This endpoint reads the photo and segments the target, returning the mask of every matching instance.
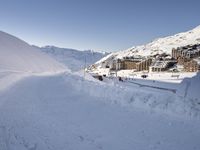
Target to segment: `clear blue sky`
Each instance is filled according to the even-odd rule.
[[[49,45],[53,45],[61,47],[80,49],[90,49],[108,51],[112,51],[119,50],[146,43],[156,38],[165,36],[180,32],[189,30],[199,25],[200,25],[200,0],[0,0],[0,30],[10,33],[28,42],[28,43],[40,46]]]

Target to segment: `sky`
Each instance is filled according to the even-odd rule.
[[[0,30],[9,33],[22,39],[30,44],[39,46],[52,45],[60,47],[77,49],[82,50],[86,50],[90,49],[100,51],[116,51],[147,43],[157,38],[162,37],[189,30],[199,25],[200,25],[200,0],[0,0]]]

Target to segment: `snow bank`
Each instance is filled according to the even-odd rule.
[[[77,93],[84,93],[93,97],[97,97],[97,98],[106,102],[109,102],[113,104],[117,104],[128,107],[132,109],[136,108],[140,108],[151,111],[156,111],[169,114],[181,116],[192,116],[200,118],[200,106],[196,100],[197,99],[192,99],[188,96],[184,98],[184,94],[181,90],[176,93],[171,92],[153,89],[153,90],[148,88],[137,86],[129,86],[121,84],[117,81],[112,82],[108,84],[104,83],[94,82],[90,80],[84,80],[77,76],[72,76],[69,78],[64,78],[68,84],[72,81],[71,80],[76,82],[71,84],[77,91]],[[171,85],[171,87],[185,90],[186,86],[181,84],[177,85]],[[196,98],[200,99],[199,95],[197,95],[198,91],[197,90],[193,92],[197,94]],[[169,83],[167,83],[167,86],[170,87]],[[200,86],[197,82],[196,85]],[[163,87],[165,83],[162,83]],[[199,77],[194,77],[197,78]]]
[[[185,89],[182,89],[180,89],[180,92],[183,92],[183,90],[184,90],[184,96],[186,98],[191,100],[196,101],[196,103],[200,105],[200,72],[198,72],[197,75],[191,78],[186,78],[182,81],[181,86],[182,87],[186,86],[185,87]]]
[[[17,82],[26,77],[27,77],[27,74],[16,73],[8,72],[0,72],[0,91],[1,93],[4,89],[5,90],[16,83]]]
[[[113,84],[109,85],[92,81],[84,80],[81,77],[68,74],[67,75],[49,76],[31,76],[20,81],[5,92],[0,92],[0,149],[3,150],[80,150],[129,150],[133,149],[148,150],[146,149],[178,150],[199,149],[199,121],[195,120],[190,120],[174,117],[167,117],[166,115],[144,112],[139,110],[134,106],[151,105],[151,108],[156,108],[160,99],[161,106],[168,103],[174,103],[175,96],[169,95],[165,98],[163,94],[150,93],[143,90],[131,89],[123,88]],[[131,105],[130,110],[118,104]],[[157,102],[153,103],[154,99]]]
[[[58,72],[62,71],[66,69],[67,68],[57,62],[53,59],[46,55],[40,52],[25,42],[17,38],[6,33],[0,31],[0,71],[10,71],[29,72],[38,72],[36,73],[45,72]]]

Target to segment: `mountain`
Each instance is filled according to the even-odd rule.
[[[61,48],[60,48],[53,46],[46,46],[44,47],[40,47],[42,48],[36,47],[38,48],[43,52],[47,54],[59,62],[63,64],[69,68],[69,69],[73,71],[77,71],[82,69],[85,68],[85,67],[95,63],[97,61],[106,56],[109,53],[103,52],[97,52],[90,50],[81,51],[73,49]]]
[[[34,72],[38,73],[45,72],[55,72],[59,71],[64,70],[67,68],[48,56],[37,50],[36,49],[25,42],[15,37],[4,32],[0,31],[0,71],[8,71],[27,72]]]
[[[141,56],[147,56],[164,53],[168,54],[172,54],[171,53],[172,48],[175,48],[188,45],[191,44],[200,44],[200,26],[199,26],[195,28],[194,29],[187,32],[180,33],[175,35],[162,38],[159,38],[147,44],[130,48],[126,50],[121,51],[112,53],[106,57],[97,62],[97,64],[108,60],[118,58],[122,58],[128,56],[140,55]]]
[[[127,82],[122,82],[115,80],[106,80],[102,82],[95,80],[90,80],[88,75],[81,77],[79,73],[65,72],[57,73],[67,68],[48,56],[39,49],[31,46],[24,42],[8,34],[1,32],[0,37],[0,122],[0,150],[85,150],[126,150],[137,149],[144,150],[151,149],[174,150],[192,150],[199,149],[199,145],[200,133],[199,129],[200,119],[200,98],[198,90],[200,87],[200,74],[191,79],[185,79],[182,84],[177,84],[146,81],[153,85],[161,86],[160,89],[150,88]],[[169,88],[173,88],[177,93],[168,90],[168,91],[161,89],[164,85]],[[4,88],[6,83],[21,78],[16,82],[12,82],[11,86]],[[79,57],[79,51],[75,56]],[[50,74],[43,72],[52,72]],[[83,56],[80,58],[88,58]],[[141,85],[144,82],[140,81]]]

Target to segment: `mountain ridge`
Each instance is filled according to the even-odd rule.
[[[174,35],[171,36],[167,36],[162,38],[158,38],[149,43],[142,45],[138,46],[134,46],[128,49],[119,51],[118,52],[114,52],[105,57],[95,63],[97,64],[101,63],[107,60],[114,59],[122,59],[123,57],[139,55],[142,56],[150,56],[163,53],[170,54],[171,54],[172,47],[173,48],[175,48],[192,44],[200,44],[200,25],[191,30],[184,32],[178,33]]]
[[[54,46],[45,46],[43,47],[36,47],[39,49],[44,53],[48,55],[53,58],[59,62],[63,64],[67,67],[72,71],[78,71],[86,67],[87,66],[94,64],[96,61],[102,58],[108,54],[109,53],[103,52],[99,52],[91,50],[86,50],[82,51],[74,49],[68,48],[61,48]]]
[[[2,31],[0,31],[0,70],[3,71],[11,71],[30,72],[34,72],[38,73],[47,72],[58,72],[66,69],[64,66],[48,56],[38,51],[30,45],[24,41],[14,36]]]

